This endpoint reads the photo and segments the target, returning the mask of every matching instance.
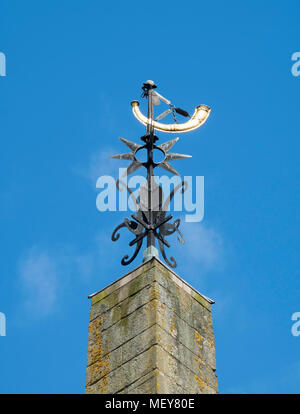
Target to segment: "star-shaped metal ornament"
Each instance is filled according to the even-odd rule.
[[[164,159],[157,163],[153,163],[153,167],[159,167],[175,175],[180,176],[180,175],[174,167],[169,162],[180,159],[184,159],[192,157],[191,155],[188,155],[176,153],[170,153],[169,151],[175,144],[179,139],[178,137],[159,145],[153,145],[153,150],[161,151],[164,155]],[[109,158],[118,159],[132,161],[123,176],[127,176],[131,174],[136,171],[143,166],[147,167],[147,163],[139,161],[137,157],[137,153],[142,149],[147,148],[147,144],[145,145],[140,145],[121,137],[119,139],[129,148],[131,149],[131,152],[113,155]]]

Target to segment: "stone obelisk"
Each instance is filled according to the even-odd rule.
[[[157,258],[153,257],[149,260],[103,289],[90,296],[91,300],[86,383],[86,393],[116,394],[180,394],[217,393],[218,387],[216,373],[215,347],[212,323],[211,306],[214,302],[197,291]]]

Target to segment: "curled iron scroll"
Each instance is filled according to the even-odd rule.
[[[172,215],[167,215],[167,211],[172,200],[175,194],[179,189],[182,194],[187,189],[188,183],[184,181],[180,182],[170,193],[164,203],[160,199],[159,210],[152,212],[155,216],[155,223],[154,227],[149,226],[149,221],[148,212],[141,210],[140,199],[136,199],[131,189],[122,181],[118,180],[116,184],[119,191],[123,191],[120,188],[120,184],[126,188],[136,207],[137,211],[136,215],[132,215],[133,220],[126,218],[124,220],[121,224],[116,227],[112,234],[112,241],[117,241],[120,236],[119,229],[126,228],[136,236],[129,244],[131,246],[136,245],[133,255],[129,258],[129,254],[124,256],[121,261],[122,265],[128,265],[135,259],[139,252],[144,238],[151,229],[155,237],[158,241],[159,248],[164,259],[170,267],[175,268],[177,264],[175,259],[172,255],[169,260],[165,251],[165,246],[170,248],[170,244],[165,240],[165,236],[169,236],[176,232],[178,233],[177,239],[182,244],[184,244],[184,239],[182,234],[179,229],[180,223],[180,219],[176,219],[173,224],[170,222]]]

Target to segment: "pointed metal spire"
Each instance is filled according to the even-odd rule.
[[[173,168],[171,164],[169,164],[166,160],[164,161],[163,162],[159,164],[159,167],[164,169],[176,175],[180,176],[180,174]]]
[[[159,146],[162,150],[166,152],[174,146],[179,139],[179,137],[177,137],[160,145]]]
[[[121,153],[123,154],[119,154],[110,156],[110,158],[115,159],[132,160],[134,160],[134,154],[132,153]]]
[[[142,146],[140,145],[135,143],[124,138],[120,137],[118,138],[128,147],[134,152],[139,148]]]
[[[190,158],[193,156],[190,155],[174,153],[167,153],[166,157],[166,161],[170,161],[174,160]]]
[[[122,177],[127,176],[139,169],[143,164],[137,160],[136,160],[135,156],[135,152],[140,148],[143,146],[138,144],[121,137],[119,139],[129,148],[133,151],[131,153],[127,153],[117,154],[109,157],[115,159],[128,160],[133,162],[128,166],[128,167]]]
[[[122,177],[127,176],[139,169],[143,164],[138,161],[136,161],[134,160],[129,166],[123,175],[124,176]]]

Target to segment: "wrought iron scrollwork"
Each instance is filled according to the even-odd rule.
[[[125,218],[123,222],[115,228],[112,234],[112,241],[117,241],[120,236],[119,229],[126,228],[136,236],[129,244],[131,246],[135,246],[135,251],[129,260],[129,255],[124,256],[121,261],[122,265],[128,265],[136,258],[141,248],[144,237],[146,237],[150,230],[153,231],[154,237],[157,239],[159,248],[164,259],[169,266],[173,268],[177,266],[176,260],[172,257],[168,259],[165,252],[165,246],[170,248],[170,244],[164,238],[178,232],[177,240],[183,245],[185,242],[183,236],[179,229],[180,223],[180,219],[176,219],[173,224],[169,221],[174,217],[171,215],[167,215],[168,209],[175,194],[179,189],[182,194],[187,188],[187,182],[182,181],[172,190],[166,200],[163,203],[163,193],[161,187],[159,187],[161,196],[159,200],[158,210],[150,212],[152,213],[153,224],[151,226],[151,221],[149,215],[149,211],[141,209],[140,197],[137,199],[130,188],[123,181],[118,180],[116,184],[120,192],[120,184],[126,188],[136,207],[137,213],[132,215],[132,220]]]

